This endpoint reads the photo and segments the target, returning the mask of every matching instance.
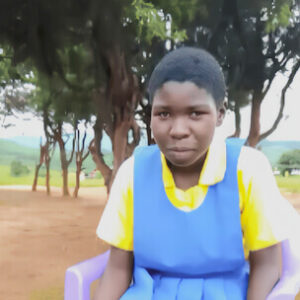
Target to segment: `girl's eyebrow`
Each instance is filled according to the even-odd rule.
[[[196,105],[192,105],[184,107],[188,110],[199,109],[208,109],[211,107],[207,104],[198,104]],[[171,105],[163,105],[157,104],[159,105],[155,105],[154,104],[153,109],[171,109],[175,107]]]
[[[173,107],[170,105],[153,105],[153,109],[168,109]]]
[[[196,104],[198,105],[193,105],[186,107],[189,109],[208,109],[211,107],[207,104]]]

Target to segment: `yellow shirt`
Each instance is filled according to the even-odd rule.
[[[241,223],[245,255],[247,258],[249,252],[261,249],[275,244],[288,237],[280,222],[283,212],[290,209],[287,202],[281,195],[275,181],[270,164],[265,156],[260,152],[252,148],[243,146],[238,161],[238,184],[240,201]],[[132,251],[133,247],[133,179],[134,157],[132,156],[121,165],[112,186],[108,201],[97,229],[97,235],[109,244],[122,249]],[[174,179],[163,154],[161,154],[163,179],[165,190],[170,202],[179,209],[186,211],[191,211],[201,205],[210,186],[222,180],[226,169],[226,147],[225,142],[214,139],[210,147],[200,174],[198,185],[192,187],[187,190],[181,190],[175,186]]]

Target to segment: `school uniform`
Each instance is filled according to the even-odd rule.
[[[256,150],[214,140],[210,147],[197,185],[185,191],[176,188],[170,171],[163,155],[155,145],[139,151],[121,166],[111,191],[109,200],[97,229],[98,236],[110,244],[125,250],[134,250],[134,276],[132,285],[120,299],[188,300],[199,299],[205,300],[222,299],[242,300],[246,298],[248,278],[248,265],[246,261],[249,251],[258,250],[276,244],[287,237],[287,230],[278,225],[278,220],[292,208],[280,195],[269,165],[265,157]]]

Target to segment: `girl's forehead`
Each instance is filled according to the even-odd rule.
[[[215,107],[215,102],[213,98],[210,93],[208,93],[206,89],[198,87],[197,85],[192,82],[188,81],[182,82],[169,81],[164,84],[161,88],[157,90],[154,96],[152,106],[153,107],[165,105],[170,106],[188,106],[207,105],[211,106],[213,104]]]

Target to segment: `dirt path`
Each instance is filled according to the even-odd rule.
[[[33,192],[27,187],[14,187],[6,188],[0,187],[0,194],[0,299],[11,300],[62,300],[65,270],[69,266],[105,251],[107,247],[95,236],[95,230],[102,212],[106,199],[105,188],[84,188],[80,190],[80,198],[76,200],[69,198],[62,198],[60,189],[53,189],[52,197],[47,197],[44,191]],[[300,212],[300,195],[290,194],[285,195]]]
[[[89,188],[80,190],[81,199],[61,198],[59,189],[53,189],[52,197],[47,197],[44,191],[33,193],[26,188],[13,190],[5,189],[0,189],[0,239],[1,243],[0,250],[0,299],[13,300],[38,299],[49,300],[63,299],[62,295],[65,271],[67,267],[104,251],[106,247],[100,240],[96,238],[95,231],[97,225],[105,203],[106,195],[104,188]]]

